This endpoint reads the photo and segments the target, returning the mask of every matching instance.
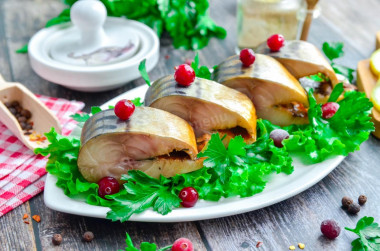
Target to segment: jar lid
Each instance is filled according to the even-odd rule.
[[[143,59],[147,59],[146,66],[148,71],[152,69],[158,61],[159,51],[159,41],[155,32],[147,26],[138,22],[121,18],[107,17],[107,12],[103,3],[97,0],[82,0],[76,2],[71,8],[70,14],[72,23],[66,23],[43,29],[34,35],[30,41],[28,50],[32,67],[37,74],[50,81],[76,90],[87,91],[101,91],[116,88],[130,81],[139,77],[138,66]]]

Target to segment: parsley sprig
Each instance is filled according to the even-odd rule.
[[[321,104],[317,104],[311,89],[308,94],[309,102],[310,107],[308,111],[309,125],[294,125],[283,128],[290,133],[291,137],[283,142],[291,152],[303,152],[303,156],[306,156],[312,163],[320,162],[333,155],[342,155],[346,156],[351,152],[358,150],[361,143],[368,139],[370,132],[374,130],[374,127],[369,116],[373,105],[364,94],[356,91],[350,92],[346,92],[343,99],[337,102],[340,106],[335,115],[329,119],[322,119],[322,113]],[[338,84],[334,89],[328,101],[335,102],[343,91],[343,84]]]
[[[332,67],[335,72],[344,76],[350,81],[348,82],[352,82],[354,78],[353,74],[355,70],[345,66],[336,63],[335,60],[343,56],[344,56],[344,52],[343,47],[344,49],[344,44],[341,42],[331,42],[333,43],[324,42],[322,48],[322,50],[326,56],[330,61]]]
[[[218,25],[210,18],[208,10],[209,6],[208,0],[189,0],[185,1],[173,0],[151,0],[147,1],[137,0],[101,0],[106,7],[108,16],[120,17],[124,17],[144,23],[156,31],[157,35],[167,34],[172,38],[174,47],[178,49],[194,50],[198,50],[208,45],[210,39],[214,37],[223,40],[226,36],[226,30]],[[56,17],[47,22],[46,27],[70,21],[70,8],[64,10]],[[78,0],[64,0],[65,3],[71,6]],[[27,46],[18,50],[19,53],[27,53]]]
[[[365,216],[359,220],[354,230],[347,227],[345,227],[345,229],[354,233],[358,235],[360,237],[351,242],[352,247],[352,251],[376,251],[380,250],[380,228],[378,224],[374,222],[374,218]]]
[[[155,243],[143,242],[140,245],[140,249],[136,248],[133,243],[131,238],[127,232],[126,235],[126,242],[127,248],[126,246],[125,251],[162,251],[171,250],[171,249],[173,245],[170,245],[160,249],[158,249],[156,244]]]

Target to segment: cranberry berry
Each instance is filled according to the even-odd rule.
[[[330,239],[334,239],[338,237],[340,233],[341,229],[339,225],[333,220],[326,220],[321,223],[321,231],[323,235]]]
[[[135,105],[129,100],[125,99],[121,99],[123,100],[118,101],[114,109],[115,114],[118,118],[122,120],[126,120],[130,118],[130,117],[133,113],[135,109]]]
[[[322,105],[322,116],[324,119],[328,119],[334,116],[337,111],[339,108],[339,104],[335,102],[329,102]]]
[[[285,39],[284,39],[283,35],[279,34],[275,34],[273,35],[267,39],[267,44],[271,51],[276,52],[278,51],[283,47],[285,43]]]
[[[98,183],[99,186],[98,193],[99,196],[105,199],[105,196],[108,195],[114,194],[118,192],[119,192],[120,187],[118,182],[115,178],[106,176],[108,177],[106,177],[102,178]]]
[[[241,50],[240,55],[240,59],[242,63],[245,67],[248,67],[252,65],[255,61],[255,55],[253,50],[251,49],[246,49],[248,48]]]
[[[182,200],[181,205],[184,207],[193,207],[196,203],[198,200],[199,196],[197,190],[192,187],[186,187],[182,189],[179,194],[179,198]]]
[[[275,129],[270,133],[270,137],[273,141],[275,146],[279,148],[282,148],[283,146],[282,141],[285,139],[289,138],[289,133],[286,131],[282,129]]]
[[[171,250],[174,251],[194,251],[194,248],[192,243],[189,239],[185,238],[179,238],[174,242]]]
[[[182,64],[177,67],[174,76],[174,78],[177,83],[182,86],[190,86],[191,84],[195,79],[195,73],[191,66],[190,66],[187,64]]]

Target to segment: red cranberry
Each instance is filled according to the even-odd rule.
[[[172,247],[172,251],[194,251],[194,248],[192,243],[189,239],[185,238],[179,238],[174,242]]]
[[[340,233],[341,229],[337,223],[333,220],[326,220],[321,223],[321,231],[323,235],[330,239],[334,239],[338,237]]]
[[[190,66],[187,64],[181,64],[183,65],[179,65],[176,70],[174,76],[174,78],[179,85],[184,86],[190,86],[191,84],[195,79],[195,73],[191,66]]]
[[[179,198],[182,200],[181,205],[184,207],[193,207],[196,203],[198,200],[199,196],[197,190],[192,187],[186,187],[182,189],[179,194]]]
[[[280,48],[284,46],[285,40],[283,36],[284,35],[279,34],[275,34],[273,35],[267,39],[267,44],[271,51],[276,52],[280,50]]]
[[[122,120],[126,120],[130,118],[130,117],[133,113],[135,109],[135,105],[129,100],[123,99],[119,101],[118,101],[114,109],[115,115]]]
[[[339,108],[339,104],[335,102],[329,102],[322,105],[322,117],[326,119],[333,117]]]
[[[273,141],[275,146],[279,148],[282,148],[283,146],[282,141],[285,139],[289,138],[289,133],[286,131],[282,129],[275,129],[270,133],[270,137]]]
[[[240,59],[243,65],[247,67],[251,66],[254,63],[255,59],[255,55],[253,50],[251,49],[242,49],[240,53]]]
[[[106,177],[102,178],[98,183],[99,186],[98,193],[99,196],[105,199],[105,196],[108,195],[114,194],[118,192],[119,192],[120,187],[118,182],[115,178],[106,176],[108,177]]]

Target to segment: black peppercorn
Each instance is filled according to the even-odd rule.
[[[31,112],[29,111],[30,110],[24,109],[21,111],[21,115],[25,117],[26,117],[26,119],[32,118],[31,117]]]
[[[360,207],[357,203],[353,203],[349,205],[348,208],[348,212],[351,214],[356,214],[360,211]]]
[[[348,208],[350,204],[354,203],[352,202],[354,201],[350,198],[346,196],[345,195],[342,199],[342,207],[344,208]]]
[[[62,236],[59,234],[54,234],[52,238],[52,243],[55,245],[60,245],[62,241]]]
[[[94,234],[90,231],[86,231],[83,235],[83,240],[87,242],[91,242],[94,238]]]
[[[364,195],[360,195],[358,199],[358,201],[360,205],[364,205],[367,201],[367,197]]]
[[[20,105],[18,101],[12,101],[11,104],[11,106],[16,107]]]

